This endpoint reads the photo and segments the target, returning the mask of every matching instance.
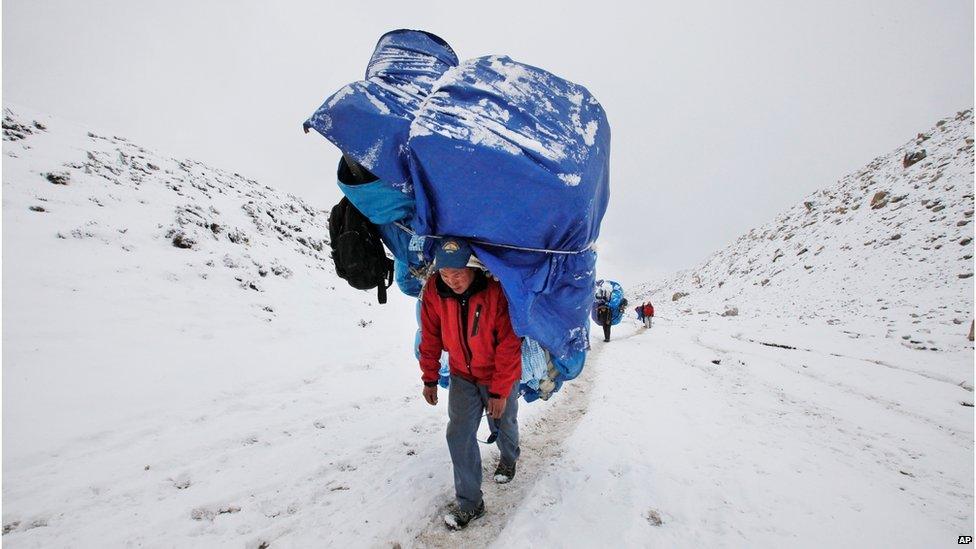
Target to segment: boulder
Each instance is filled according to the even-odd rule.
[[[927,153],[925,149],[921,149],[916,151],[910,152],[906,152],[903,158],[903,167],[907,168],[927,157]]]
[[[873,197],[870,204],[872,209],[878,209],[882,208],[887,205],[889,193],[885,191],[878,191]]]

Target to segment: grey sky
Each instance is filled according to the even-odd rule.
[[[613,132],[611,203],[601,235],[601,274],[633,283],[652,273],[689,267],[751,227],[761,224],[811,191],[828,184],[948,115],[973,104],[973,0],[654,2],[332,2],[4,0],[3,5],[3,99],[118,134],[173,155],[188,156],[259,179],[326,208],[340,196],[333,182],[337,151],[319,135],[302,135],[300,124],[330,93],[361,77],[377,37],[393,28],[420,28],[443,36],[463,58],[504,53],[587,86],[607,109]]]

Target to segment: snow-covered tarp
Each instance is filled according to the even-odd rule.
[[[592,299],[596,254],[590,247],[596,241],[609,198],[610,129],[603,109],[586,89],[543,70],[502,57],[490,56],[466,61],[443,76],[415,118],[410,130],[409,153],[417,210],[413,228],[420,234],[462,236],[473,240],[476,254],[501,282],[509,300],[513,326],[517,334],[532,337],[557,358],[565,358],[587,349],[586,316]]]
[[[458,64],[457,56],[447,43],[435,35],[421,31],[396,30],[384,34],[379,40],[367,67],[365,80],[355,82],[345,86],[330,96],[305,123],[305,127],[314,129],[388,185],[410,193],[406,151],[406,142],[414,115],[444,72]]]
[[[380,179],[366,187],[339,184],[350,200],[379,226],[385,241],[398,261],[397,281],[404,292],[414,296],[418,287],[406,280],[412,267],[421,267],[430,260],[431,240],[448,235],[470,239],[477,256],[504,287],[515,332],[539,343],[553,367],[552,381],[559,382],[578,376],[588,347],[587,313],[592,302],[596,254],[593,248],[609,198],[610,127],[602,107],[587,89],[543,70],[498,55],[459,62],[446,42],[426,32],[402,30],[385,34],[376,46],[365,80],[346,86],[332,96],[305,122]],[[405,212],[400,220],[388,219],[393,202]],[[377,191],[391,196],[377,201]],[[407,194],[410,205],[400,204]]]

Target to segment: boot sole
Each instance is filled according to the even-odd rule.
[[[448,529],[454,531],[459,531],[464,529],[468,526],[474,521],[484,516],[485,512],[486,511],[482,511],[481,513],[471,518],[468,522],[463,525],[459,525],[450,518],[453,518],[449,515],[444,515],[444,521]]]

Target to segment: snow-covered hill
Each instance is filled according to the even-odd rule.
[[[96,427],[121,409],[140,409],[148,404],[181,403],[184,397],[202,397],[223,379],[239,382],[273,378],[290,347],[307,352],[310,340],[322,344],[330,330],[371,321],[372,297],[352,292],[333,274],[327,241],[327,213],[242,176],[209,167],[193,160],[168,158],[126,140],[20,111],[5,110],[3,124],[4,302],[5,439],[18,441],[3,453],[8,465],[70,432]],[[40,410],[51,423],[43,428],[19,420]],[[290,345],[242,347],[240,341],[288,340]],[[95,400],[80,415],[72,402],[80,396],[79,387],[85,387],[84,398]]]
[[[737,309],[739,315],[845,326],[904,340],[904,345],[917,349],[963,348],[973,315],[973,110],[969,109],[937,122],[935,126],[828,187],[814,193],[768,223],[750,231],[696,267],[663,281],[636,290],[638,297],[649,295],[665,314],[727,313]],[[925,153],[922,159],[906,167],[906,155]]]
[[[313,489],[329,492],[330,476],[347,453],[359,457],[360,448],[340,433],[357,428],[371,441],[376,422],[400,413],[401,422],[388,423],[392,432],[409,433],[410,426],[441,411],[416,404],[401,412],[405,399],[419,393],[419,372],[412,355],[414,301],[392,292],[390,305],[377,306],[375,293],[355,291],[335,276],[328,254],[327,212],[249,179],[187,159],[171,158],[119,138],[16,107],[3,112],[3,393],[4,545],[65,546],[181,545],[188,531],[205,537],[204,547],[223,536],[206,537],[207,530],[235,522],[233,513],[212,521],[220,508],[242,508],[239,520],[251,525],[231,539],[269,539],[259,531],[282,524],[270,518],[294,508],[309,492],[293,492],[279,504],[252,483],[271,460],[301,475],[322,478]],[[226,459],[241,452],[251,454],[246,466],[228,469]],[[302,442],[297,450],[287,442],[292,435]]]

